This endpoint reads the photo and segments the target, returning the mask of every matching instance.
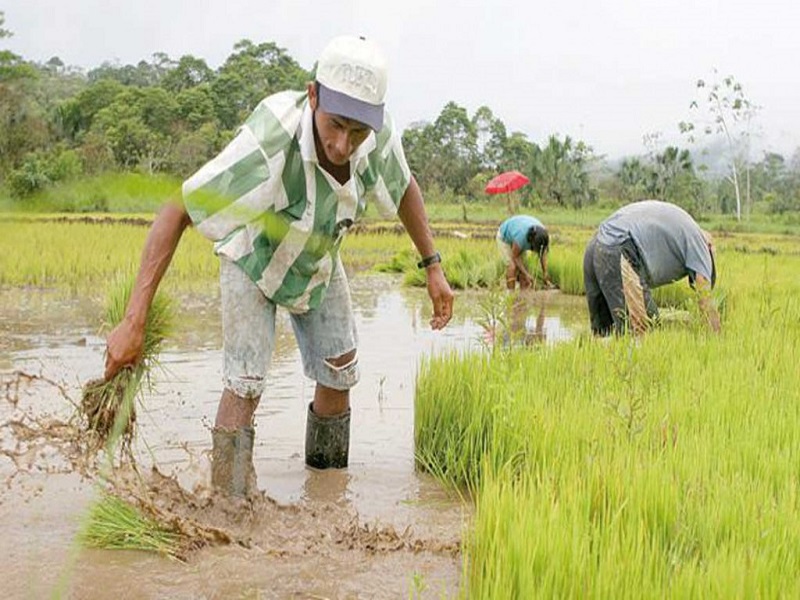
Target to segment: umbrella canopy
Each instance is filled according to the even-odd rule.
[[[507,171],[496,176],[489,181],[485,189],[488,194],[508,193],[518,189],[531,181],[524,175],[517,171]]]

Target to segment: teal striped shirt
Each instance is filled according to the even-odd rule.
[[[215,242],[214,252],[238,264],[270,300],[295,312],[303,312],[320,306],[330,280],[343,234],[362,215],[369,195],[385,218],[394,216],[411,178],[398,132],[387,112],[384,125],[379,133],[372,132],[350,159],[351,178],[342,186],[319,165],[314,142],[311,110],[305,92],[282,92],[264,99],[245,122],[229,145],[183,184],[183,199],[189,215],[200,233]]]

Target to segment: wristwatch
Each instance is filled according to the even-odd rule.
[[[416,264],[419,269],[426,268],[434,264],[442,262],[441,255],[437,250],[434,254],[424,258]]]

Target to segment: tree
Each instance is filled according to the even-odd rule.
[[[503,147],[507,139],[506,128],[502,121],[494,116],[491,110],[485,106],[481,106],[476,112],[472,119],[472,125],[476,133],[476,142],[477,158],[480,169],[486,171],[496,171],[503,156]]]
[[[176,93],[195,87],[201,84],[210,83],[214,77],[214,72],[209,68],[204,60],[190,55],[185,55],[179,59],[178,63],[161,78],[160,85],[164,88],[171,92]]]
[[[11,36],[13,34],[8,30],[3,28],[5,21],[5,16],[3,11],[0,11],[0,39],[6,38]]]
[[[648,190],[653,197],[672,201],[670,192],[671,188],[681,174],[693,174],[694,170],[692,159],[688,150],[682,150],[674,146],[669,146],[654,157],[652,180]]]
[[[22,60],[22,58],[9,50],[0,50],[0,84],[6,84],[13,81],[23,79],[30,79],[36,77],[36,72],[33,66]],[[11,31],[4,28],[5,18],[4,12],[0,11],[0,39],[10,37],[13,35]]]
[[[507,137],[503,144],[501,159],[497,169],[500,171],[517,170],[529,176],[532,174],[540,150],[536,144],[529,141],[524,133],[518,132],[514,132]]]
[[[579,208],[596,200],[597,192],[591,185],[588,170],[589,165],[594,159],[592,148],[581,141],[575,143],[569,136],[565,136],[563,142],[555,135],[551,135],[547,144],[536,157],[532,178],[540,196],[544,199],[554,200],[558,205]]]
[[[451,101],[445,106],[435,122],[415,124],[406,129],[403,135],[403,143],[409,165],[425,190],[435,186],[440,190],[449,190],[455,193],[469,195],[471,188],[470,183],[479,170],[477,142],[478,138],[475,126],[464,108]]]
[[[263,98],[272,93],[289,89],[302,90],[311,78],[310,74],[299,66],[295,60],[288,55],[284,49],[271,42],[256,44],[246,39],[237,43],[234,47],[235,53],[230,55],[219,70],[218,75],[211,85],[212,96],[215,102],[217,117],[226,129],[234,128],[252,111]]]
[[[9,50],[0,50],[0,175],[20,166],[26,153],[46,144],[49,139],[49,134],[45,111],[36,100],[36,84],[39,74],[36,68]],[[11,32],[3,27],[5,20],[4,13],[0,12],[0,39],[11,36]]]
[[[697,100],[691,101],[690,110],[700,111],[704,109],[710,119],[702,123],[700,129],[705,136],[721,135],[725,141],[728,154],[727,161],[730,172],[728,176],[734,188],[737,220],[741,220],[741,171],[746,169],[747,203],[749,207],[749,160],[751,124],[760,107],[750,101],[744,92],[742,85],[731,75],[719,79],[715,68],[713,81],[698,80],[695,87],[700,92],[703,109]],[[679,127],[680,131],[688,136],[691,142],[695,142],[695,133],[699,127],[693,122],[680,122]]]
[[[174,97],[160,87],[137,88],[131,87],[116,96],[111,104],[97,112],[92,123],[92,130],[103,135],[108,142],[117,163],[126,168],[140,168],[149,173],[161,170],[168,160],[174,140],[174,125],[178,111],[178,105]]]
[[[467,113],[466,109],[451,101],[444,108],[434,123],[434,133],[440,165],[440,179],[443,185],[459,193],[466,193],[468,184],[478,169],[477,133]]]
[[[623,160],[616,175],[619,182],[622,199],[627,202],[643,199],[649,192],[649,185],[654,177],[651,167],[638,157],[630,157]]]
[[[761,161],[753,165],[752,172],[752,180],[753,194],[756,201],[762,203],[770,212],[779,213],[800,209],[800,166],[796,162],[799,157],[796,151],[793,160],[788,161],[780,154],[772,152],[765,152]]]
[[[122,65],[117,62],[103,62],[100,67],[88,71],[88,81],[92,83],[105,79],[116,81],[126,86],[149,87],[159,85],[163,77],[177,64],[164,53],[158,52],[152,55],[152,63],[143,60],[135,65]]]
[[[420,186],[427,191],[434,185],[438,185],[438,173],[436,159],[437,150],[433,127],[429,122],[417,122],[409,125],[402,134],[402,141],[409,167],[414,174]]]
[[[56,111],[56,122],[66,137],[73,142],[79,142],[82,135],[91,129],[94,119],[98,112],[112,104],[116,98],[125,92],[126,87],[117,80],[104,78],[96,81],[70,99],[59,105]]]
[[[181,121],[180,126],[188,130],[194,130],[207,123],[216,123],[213,99],[211,93],[210,86],[206,84],[202,84],[182,91],[175,97],[177,105],[177,113]]]

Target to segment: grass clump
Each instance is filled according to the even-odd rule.
[[[104,493],[100,500],[90,509],[85,525],[79,534],[79,542],[86,547],[106,549],[123,549],[155,552],[175,558],[181,558],[182,544],[182,536],[165,528],[154,519],[144,514],[133,505],[109,493]]]
[[[85,384],[80,407],[87,424],[88,429],[96,434],[101,442],[121,440],[129,447],[135,433],[136,410],[135,403],[153,368],[158,365],[158,357],[162,344],[171,331],[174,318],[170,299],[160,291],[155,297],[147,317],[142,358],[135,366],[124,368],[108,381],[101,379],[91,380]],[[130,278],[114,286],[108,299],[103,328],[110,331],[122,321],[132,291],[134,280]]]

